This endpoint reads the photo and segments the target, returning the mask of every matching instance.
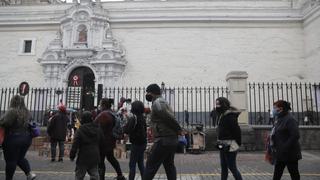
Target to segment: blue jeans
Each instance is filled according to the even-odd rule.
[[[242,180],[242,177],[240,173],[237,168],[236,164],[236,160],[237,152],[226,152],[220,151],[220,157],[221,171],[221,180],[227,180],[228,176],[228,168],[231,171],[235,179],[236,180]]]
[[[134,180],[136,171],[136,164],[138,164],[138,167],[140,171],[141,177],[143,176],[144,170],[144,152],[146,148],[146,144],[140,145],[136,145],[132,144],[131,147],[131,151],[129,165],[130,170],[129,173],[129,180]]]
[[[64,156],[64,141],[60,141],[53,139],[49,140],[51,141],[51,158],[54,159],[55,159],[56,155],[56,149],[58,143],[59,145],[59,159],[62,159]]]
[[[30,170],[30,165],[28,161],[25,157],[26,154],[31,144],[32,140],[31,136],[27,133],[14,133],[16,134],[12,134],[6,135],[5,139],[3,143],[3,151],[6,164],[5,173],[6,171],[6,180],[12,180],[13,176],[15,172],[17,164],[22,170],[23,170],[26,175],[30,173],[31,169]]]

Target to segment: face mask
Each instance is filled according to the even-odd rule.
[[[272,111],[273,117],[275,117],[279,115],[279,112],[274,108]]]
[[[153,98],[153,96],[149,94],[146,94],[145,97],[147,101],[151,102]]]

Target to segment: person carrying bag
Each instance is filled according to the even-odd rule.
[[[231,171],[235,179],[236,180],[242,180],[242,177],[236,165],[236,160],[237,152],[241,143],[241,131],[240,127],[238,123],[238,117],[240,113],[236,108],[230,106],[229,100],[223,97],[216,98],[216,110],[218,114],[217,141],[216,147],[219,149],[220,153],[221,176],[221,180],[227,180],[228,176],[228,169]]]

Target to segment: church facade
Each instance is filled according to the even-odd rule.
[[[27,81],[33,87],[58,87],[79,86],[96,89],[99,83],[105,87],[124,86],[134,87],[144,86],[154,82],[164,82],[170,86],[199,86],[224,85],[226,74],[232,70],[245,71],[249,74],[248,81],[267,82],[319,82],[320,72],[320,0],[281,0],[238,1],[200,0],[176,1],[172,0],[162,1],[158,0],[94,2],[90,0],[80,0],[80,2],[66,3],[58,1],[11,1],[3,0],[0,9],[0,65],[0,87],[17,87],[21,81]]]

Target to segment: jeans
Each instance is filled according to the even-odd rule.
[[[129,180],[134,180],[135,176],[136,168],[136,164],[138,164],[138,167],[140,171],[141,177],[143,176],[144,170],[144,152],[146,148],[146,144],[140,145],[136,145],[132,144],[131,147],[131,151],[129,165],[129,170],[130,168],[129,175]]]
[[[174,160],[175,152],[177,148],[178,141],[177,138],[171,137],[172,141],[172,142],[167,143],[166,141],[169,139],[165,140],[161,139],[160,141],[155,141],[152,147],[151,152],[147,160],[146,165],[145,172],[144,170],[143,180],[152,180],[157,172],[161,164],[163,164],[167,176],[167,180],[176,180],[177,176],[176,172],[176,168],[174,164]]]
[[[276,161],[274,171],[273,180],[280,180],[282,176],[285,166],[287,166],[288,170],[292,180],[300,180],[300,174],[298,168],[298,161],[288,162],[282,162]]]
[[[106,169],[104,160],[105,160],[106,157],[107,159],[112,166],[115,170],[117,174],[117,176],[123,176],[120,166],[119,162],[117,160],[114,156],[113,151],[108,151],[106,152],[100,152],[100,157],[99,168],[99,172],[100,180],[104,180],[105,178],[105,173]]]
[[[220,156],[221,174],[221,180],[227,180],[228,178],[228,168],[231,171],[235,179],[236,180],[242,180],[242,177],[240,173],[237,168],[236,164],[236,160],[237,152],[228,152],[220,151]]]
[[[58,143],[59,146],[59,159],[62,159],[64,156],[64,141],[60,141],[53,139],[51,139],[51,158],[54,159],[55,159],[56,155],[56,149]]]
[[[3,143],[3,151],[6,164],[5,173],[6,171],[6,180],[12,180],[16,169],[17,164],[23,171],[27,176],[31,171],[29,162],[28,161],[25,157],[27,151],[31,144],[32,140],[31,136],[27,133],[14,133],[16,134],[12,134],[6,135],[5,139]]]
[[[84,166],[76,165],[75,174],[75,180],[83,180],[87,171],[90,176],[90,180],[99,180],[98,166],[88,167]]]

